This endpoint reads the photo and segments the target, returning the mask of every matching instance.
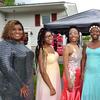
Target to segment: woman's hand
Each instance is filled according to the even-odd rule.
[[[70,93],[73,89],[73,85],[70,79],[68,82],[68,89]]]
[[[29,89],[27,85],[23,85],[21,89],[20,90],[20,95],[25,97],[29,95]]]
[[[52,96],[56,94],[56,92],[54,88],[51,88],[50,91],[50,95]]]

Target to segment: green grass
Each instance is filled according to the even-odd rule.
[[[60,77],[62,77],[63,71],[63,64],[59,64],[60,70]]]
[[[34,86],[34,98],[36,95],[36,88],[37,80],[37,76],[35,75],[33,76]]]

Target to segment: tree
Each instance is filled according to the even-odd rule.
[[[13,5],[15,4],[15,0],[4,0],[4,5],[8,6]]]

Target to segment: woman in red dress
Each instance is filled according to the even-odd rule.
[[[63,63],[64,67],[63,78],[63,88],[61,98],[61,100],[80,100],[80,96],[81,92],[80,92],[81,90],[80,85],[81,87],[80,82],[81,84],[80,79],[80,63],[82,54],[81,53],[81,49],[78,43],[79,37],[79,32],[77,28],[78,27],[72,26],[69,29],[68,42],[69,42],[65,47],[63,53]]]

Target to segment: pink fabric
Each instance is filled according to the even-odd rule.
[[[80,69],[77,69],[76,72],[75,76],[74,87],[72,91],[70,93],[68,90],[68,81],[66,80],[66,76],[65,72],[63,75],[63,80],[64,84],[63,89],[61,96],[61,100],[82,100],[80,99],[81,93],[81,87],[80,74]]]

